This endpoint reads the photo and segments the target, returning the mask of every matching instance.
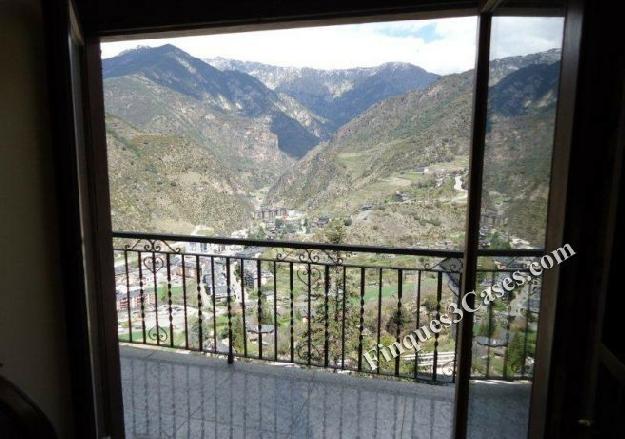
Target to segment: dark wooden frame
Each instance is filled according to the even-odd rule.
[[[477,277],[477,267],[482,191],[482,184],[488,103],[489,63],[491,32],[492,10],[488,9],[480,13],[479,17],[477,37],[477,47],[473,99],[473,106],[471,144],[470,148],[467,214],[465,229],[465,238],[461,294],[463,298],[475,288]],[[473,334],[473,313],[465,313],[460,325],[460,329],[458,333],[458,351],[457,374],[454,403],[453,430],[453,437],[457,439],[465,438],[467,434],[469,411],[469,385],[471,373]],[[467,304],[473,309],[475,298],[473,295],[467,297]]]
[[[78,186],[76,146],[74,140],[74,125],[72,95],[72,86],[70,80],[70,57],[68,43],[70,28],[69,3],[61,2],[54,5],[50,2],[42,2],[46,25],[49,89],[52,125],[52,138],[56,171],[57,199],[60,215],[60,251],[59,258],[62,262],[62,273],[64,285],[64,298],[66,315],[71,316],[66,323],[68,342],[71,357],[69,363],[71,377],[74,425],[74,434],[85,437],[94,437],[96,433],[96,426],[93,383],[93,375],[90,358],[88,319],[85,291],[85,268],[83,263],[79,192]]]
[[[574,115],[581,34],[581,22],[583,15],[581,9],[583,1],[573,0],[568,4],[563,41],[558,107],[554,137],[554,147],[552,161],[546,240],[545,249],[559,248],[564,242],[564,228],[560,226],[566,222],[566,203],[572,130],[574,122]],[[540,317],[538,328],[536,351],[536,367],[534,373],[534,383],[532,387],[529,433],[530,438],[544,438],[548,412],[549,384],[551,377],[551,362],[556,314],[556,304],[558,299],[560,267],[556,267],[543,275],[543,289],[546,293],[541,296]]]
[[[49,87],[58,202],[60,215],[60,259],[62,269],[73,400],[74,433],[76,437],[123,437],[123,422],[115,305],[110,292],[114,290],[110,212],[100,70],[99,40],[85,36],[72,0],[60,0],[56,2],[42,2],[46,26]]]
[[[538,335],[542,351],[536,353],[542,367],[532,397],[532,404],[550,416],[531,419],[530,431],[538,437],[562,438],[577,437],[621,437],[623,432],[612,432],[615,436],[606,436],[604,432],[593,431],[597,364],[601,356],[601,335],[603,325],[622,334],[622,320],[604,321],[604,303],[610,271],[619,270],[622,274],[622,260],[614,262],[613,242],[616,236],[615,210],[624,195],[619,192],[619,176],[622,171],[625,89],[625,37],[618,15],[604,3],[574,0],[569,3],[565,33],[560,95],[566,105],[559,113],[556,134],[556,153],[561,159],[554,162],[550,218],[553,224],[562,224],[561,228],[551,227],[548,243],[553,246],[565,242],[571,244],[578,254],[566,265],[544,278],[552,290],[562,292],[557,296],[549,297],[545,316],[553,322],[551,328],[545,327]]]
[[[88,167],[91,171],[89,178],[92,220],[91,239],[93,243],[93,267],[97,284],[95,288],[97,313],[95,317],[99,329],[98,338],[101,344],[97,347],[101,364],[103,405],[102,411],[105,418],[104,427],[113,438],[123,437],[123,421],[120,367],[116,320],[117,316],[116,305],[112,293],[115,289],[112,237],[111,211],[108,178],[108,161],[106,144],[105,123],[102,89],[100,43],[98,38],[86,37],[85,42],[84,61],[86,76],[85,81],[87,97],[86,113],[89,118],[90,127],[87,152]]]
[[[278,2],[243,0],[206,4],[180,0],[173,9],[169,0],[137,0],[130,2],[122,0],[80,0],[79,4],[87,33],[96,35],[106,41],[136,37],[147,38],[153,36],[168,37],[210,33],[212,29],[218,32],[238,32],[250,30],[288,28],[324,24],[352,23],[403,19],[412,14],[417,18],[438,18],[476,15],[485,10],[492,10],[496,7],[507,15],[518,16],[531,16],[540,11],[540,16],[561,15],[567,0],[513,0],[503,2],[499,0],[322,0],[315,2],[297,0]]]
[[[82,437],[108,434],[114,437],[124,437],[114,299],[107,294],[113,290],[112,243],[99,47],[100,40],[110,40],[139,34],[143,37],[155,33],[180,36],[201,30],[234,31],[352,22],[377,21],[412,17],[427,18],[481,14],[480,44],[485,44],[486,24],[500,1],[440,1],[397,0],[387,1],[365,0],[306,2],[273,2],[233,1],[211,6],[188,1],[178,2],[173,9],[171,2],[163,0],[121,1],[77,0],[84,41],[82,68],[85,83],[84,108],[87,123],[83,178],[88,189],[87,226],[82,234],[85,218],[81,217],[79,183],[75,146],[71,137],[75,124],[70,111],[71,85],[68,81],[69,54],[60,35],[70,22],[65,6],[71,0],[60,0],[56,2],[45,2],[50,46],[51,83],[59,189],[61,210],[62,238],[68,315],[75,316],[69,320],[68,337],[73,351],[72,364],[75,407]],[[461,356],[455,408],[455,438],[465,437],[468,412],[468,371],[470,367],[471,320],[462,325],[461,340],[465,355]],[[478,127],[486,121],[482,111],[486,101],[484,75],[478,75],[476,106],[474,125],[470,187],[479,187],[483,157],[477,160],[484,138]],[[532,14],[538,7],[543,15],[549,15],[549,9],[560,11],[563,2],[511,1],[500,12],[509,15]],[[480,195],[470,195],[469,204],[477,207],[477,216],[467,217],[467,249],[473,249],[479,224]],[[87,304],[80,296],[86,289],[85,274],[91,275],[95,324],[91,334],[87,326]],[[544,425],[547,408],[538,401],[540,392],[534,392],[531,437],[539,437],[535,426]],[[477,255],[475,251],[469,251],[465,257],[465,283],[469,286]],[[539,338],[538,355],[548,356],[552,340],[548,332]],[[566,125],[559,124],[561,136],[556,138],[566,154]],[[488,70],[488,54],[479,57],[477,69]],[[542,375],[541,391],[547,387],[549,373]],[[549,287],[555,301],[557,282]],[[83,252],[82,241],[86,236],[89,243]],[[557,224],[552,214],[550,205],[550,224]],[[575,70],[575,62],[562,63]],[[568,69],[566,75],[574,77],[574,71]],[[91,354],[94,359],[94,367],[88,362]],[[576,55],[565,51],[565,58]],[[551,311],[547,303],[545,313]]]

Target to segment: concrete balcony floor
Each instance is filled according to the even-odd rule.
[[[433,385],[349,376],[328,371],[243,362],[230,365],[223,359],[192,354],[121,345],[120,349],[125,422],[127,438],[396,438],[450,438],[453,407],[453,385]],[[470,438],[521,438],[527,435],[526,426],[530,387],[528,383],[481,382],[472,384]]]

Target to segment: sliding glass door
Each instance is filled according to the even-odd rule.
[[[474,438],[500,437],[513,438],[527,438],[538,327],[541,323],[540,310],[542,291],[541,277],[533,275],[529,268],[544,254],[550,182],[550,175],[559,84],[564,18],[560,16],[507,16],[505,7],[494,13],[490,26],[488,79],[481,194],[477,240],[478,252],[474,288],[477,293],[503,291],[487,304],[480,298],[481,308],[474,313],[472,328],[467,437]],[[515,272],[532,279],[509,291],[500,287]]]

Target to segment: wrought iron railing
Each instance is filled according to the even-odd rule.
[[[226,355],[230,361],[238,357],[397,377],[430,382],[454,381],[457,349],[456,324],[424,343],[418,355],[408,352],[371,371],[363,355],[369,349],[401,340],[405,334],[438,317],[450,302],[458,303],[462,271],[462,251],[337,245],[121,232],[114,232],[114,249],[119,341],[146,344]],[[540,284],[529,284],[525,291],[516,291],[477,313],[474,328],[473,374],[475,378],[526,379],[532,375],[533,343]],[[480,289],[493,284],[514,270],[526,271],[527,259],[542,254],[537,250],[484,251],[479,269]]]

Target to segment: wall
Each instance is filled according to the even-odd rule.
[[[48,104],[46,92],[45,53],[40,3],[36,0],[0,0],[0,277],[2,284],[0,291],[0,373],[16,384],[38,404],[51,420],[61,438],[70,437],[72,423],[68,366],[58,251],[54,180],[49,125]]]

